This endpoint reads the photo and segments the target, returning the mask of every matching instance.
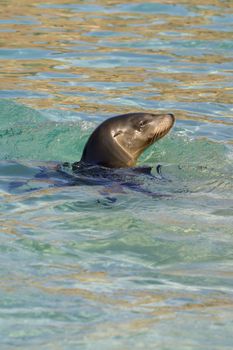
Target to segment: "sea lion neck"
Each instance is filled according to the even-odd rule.
[[[103,125],[100,126],[92,133],[88,140],[86,144],[81,158],[81,162],[91,164],[95,164],[112,168],[117,168],[129,166],[133,166],[133,161],[131,156],[117,143],[112,134],[111,128],[106,125],[106,128],[103,128]]]

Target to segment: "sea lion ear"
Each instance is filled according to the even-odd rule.
[[[115,137],[121,134],[122,134],[122,130],[120,130],[116,131],[113,135],[113,137]]]

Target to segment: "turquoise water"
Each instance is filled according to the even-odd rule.
[[[232,29],[233,5],[231,1],[171,1],[81,1],[59,0],[30,2],[23,0],[19,3],[13,0],[0,3],[1,16],[0,25],[1,37],[0,60],[2,80],[0,95],[0,289],[0,323],[1,349],[106,349],[219,350],[232,349],[233,309],[233,108],[232,100],[233,52]],[[93,186],[82,183],[71,187],[53,172],[50,177],[38,178],[41,167],[51,168],[55,162],[79,160],[85,143],[92,130],[107,117],[133,111],[167,111],[176,114],[176,124],[170,133],[143,154],[137,164],[154,166],[152,173],[156,176],[156,166],[160,163],[163,178],[152,179],[142,174],[138,179],[144,192],[118,186],[114,183],[108,188],[100,184]],[[150,196],[149,191],[159,195]]]

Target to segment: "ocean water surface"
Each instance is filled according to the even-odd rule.
[[[0,340],[1,350],[16,349],[95,349],[228,350],[233,348],[233,60],[233,2],[226,0],[210,0],[206,2],[195,0],[153,0],[129,2],[125,0],[54,0],[46,1],[10,0],[0,2],[0,28],[1,36],[0,59],[1,78],[0,103]],[[84,181],[73,186],[50,170],[55,162],[73,162],[79,160],[88,137],[97,124],[113,115],[139,111],[150,112],[164,111],[176,114],[176,125],[169,134],[146,151],[137,164],[153,166],[154,178],[141,174],[138,179],[142,192],[133,187],[90,185]],[[162,178],[155,170],[159,163],[161,167]],[[42,168],[48,176],[39,177]]]

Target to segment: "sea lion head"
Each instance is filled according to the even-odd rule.
[[[137,159],[144,150],[158,140],[167,134],[174,124],[175,118],[173,114],[161,114],[139,113],[131,113],[114,117],[108,119],[98,126],[91,135],[85,146],[81,159],[81,163],[95,164],[111,168],[130,167],[135,166]]]

